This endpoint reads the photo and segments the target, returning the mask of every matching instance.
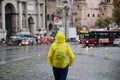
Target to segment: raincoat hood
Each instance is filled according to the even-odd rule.
[[[65,34],[62,32],[58,32],[55,38],[55,42],[58,43],[65,43]]]

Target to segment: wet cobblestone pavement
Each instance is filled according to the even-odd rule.
[[[112,59],[104,59],[104,57],[100,56],[95,56],[97,55],[92,56],[84,53],[82,54],[77,53],[79,52],[75,52],[76,50],[74,49],[75,55],[75,62],[73,66],[69,68],[69,72],[67,80],[120,80],[120,61],[110,58]],[[52,72],[52,68],[48,65],[47,60],[47,52],[46,54],[37,56],[34,56],[30,58],[27,58],[23,60],[15,61],[11,61],[5,64],[0,64],[0,80],[54,80]],[[75,48],[76,47],[72,47],[74,48]]]

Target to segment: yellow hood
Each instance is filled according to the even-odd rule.
[[[59,32],[56,34],[55,41],[57,43],[65,43],[65,34],[63,32]]]

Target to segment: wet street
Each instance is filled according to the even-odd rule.
[[[44,45],[36,46],[23,46],[7,47],[0,48],[0,80],[54,80],[52,70],[52,68],[48,65],[47,60],[47,55],[50,45],[42,44]],[[69,73],[67,79],[68,80],[120,80],[120,48],[118,47],[105,47],[87,48],[80,48],[80,46],[73,43],[72,42],[71,46],[75,55],[75,61],[73,66],[69,68]]]

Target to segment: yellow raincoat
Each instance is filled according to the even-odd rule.
[[[74,55],[71,48],[69,44],[65,42],[65,34],[62,32],[58,32],[55,38],[55,42],[51,45],[48,55],[48,62],[50,66],[58,68],[65,68],[67,66],[71,66],[73,64],[74,60]]]

